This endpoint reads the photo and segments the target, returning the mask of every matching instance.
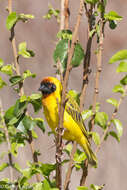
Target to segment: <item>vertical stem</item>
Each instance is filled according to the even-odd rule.
[[[61,0],[61,11],[60,24],[60,30],[63,30],[65,25],[65,16],[64,12],[65,0]]]
[[[83,80],[81,93],[80,98],[80,109],[82,113],[84,106],[84,99],[86,94],[86,90],[88,85],[88,82],[89,78],[88,78],[90,73],[89,66],[90,68],[91,53],[92,41],[95,33],[94,32],[92,36],[90,36],[90,33],[93,28],[92,23],[93,6],[91,4],[90,10],[88,10],[87,5],[88,4],[84,3],[86,14],[86,15],[88,19],[88,39],[87,43],[86,54],[84,59],[83,70]],[[85,185],[86,180],[88,173],[88,162],[87,158],[84,162],[84,167],[82,171],[82,177],[81,175],[80,185],[83,186]]]
[[[8,129],[5,123],[4,118],[4,113],[1,98],[0,100],[0,111],[2,123],[4,127],[5,135],[7,143],[8,155],[9,164],[10,176],[10,180],[13,181],[14,180],[13,167],[13,163],[11,151],[11,145],[9,137]]]
[[[80,181],[80,185],[83,186],[85,185],[87,176],[88,174],[88,160],[86,159],[84,163],[84,167],[82,172],[82,176]]]
[[[80,24],[81,19],[83,12],[84,1],[82,0],[80,0],[80,4],[78,13],[77,18],[77,19],[74,29],[72,36],[72,40],[71,47],[69,47],[68,56],[67,64],[67,68],[65,73],[63,85],[62,97],[62,101],[64,104],[66,95],[66,90],[68,83],[69,76],[71,69],[71,62],[73,55],[76,41],[77,41],[78,32]],[[71,151],[71,156],[69,164],[67,173],[65,179],[64,186],[64,190],[68,190],[69,185],[70,181],[71,173],[72,173],[73,161],[73,157],[76,150],[77,144],[76,146],[76,141],[73,146],[72,153]]]
[[[99,92],[99,83],[100,75],[102,68],[102,52],[103,48],[104,32],[104,17],[103,13],[101,13],[100,26],[100,32],[99,41],[97,53],[97,68],[95,80],[94,96],[93,99],[93,108],[92,110],[94,114],[91,120],[91,126],[90,130],[93,130],[94,124],[95,115],[96,109],[96,104]],[[102,1],[103,3],[103,0]]]
[[[64,190],[68,190],[71,176],[72,171],[73,167],[73,161],[74,163],[73,158],[77,148],[77,144],[78,143],[74,142],[70,157],[70,159],[68,169],[67,171],[65,180],[64,185]]]
[[[92,36],[90,36],[90,33],[93,28],[92,23],[92,19],[93,9],[92,4],[90,10],[88,10],[87,5],[88,4],[84,3],[85,11],[85,13],[88,19],[88,37],[86,49],[86,54],[84,59],[83,68],[83,77],[82,88],[80,98],[80,110],[83,111],[84,105],[84,99],[86,94],[86,90],[88,85],[88,77],[90,73],[89,66],[90,68],[91,52],[92,41],[95,33],[94,32]]]
[[[69,14],[70,16],[69,7],[69,0],[65,0],[64,8],[65,12],[64,10],[65,14],[65,29],[68,29],[69,27]]]
[[[11,40],[13,52],[15,62],[13,63],[15,63],[16,73],[17,75],[21,75],[20,71],[20,67],[18,61],[18,57],[16,45],[16,40],[14,35],[13,37]],[[36,154],[35,153],[34,143],[31,131],[28,132],[29,138],[29,142],[28,140],[30,147],[33,159],[34,164],[35,163],[38,162],[38,159]],[[22,82],[20,83],[19,84],[19,92],[20,90],[19,95],[20,96],[24,95],[24,91],[23,84]],[[12,11],[12,0],[8,0],[8,5],[9,15]],[[38,182],[41,181],[40,175],[38,174],[36,174],[36,178]],[[14,34],[14,32],[12,33]],[[13,29],[14,31],[14,28]]]
[[[29,143],[31,150],[32,155],[34,163],[38,163],[38,158],[36,153],[35,150],[33,139],[31,131],[28,131],[29,139]],[[40,173],[39,175],[37,172],[36,177],[37,182],[40,182],[41,180]]]

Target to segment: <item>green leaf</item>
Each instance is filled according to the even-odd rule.
[[[4,63],[2,59],[0,57],[0,69],[4,64]]]
[[[97,0],[85,0],[86,3],[93,4],[95,4],[99,1]]]
[[[22,132],[25,133],[29,130],[33,130],[36,125],[35,121],[30,118],[32,117],[28,116],[25,116],[20,122],[17,128],[18,129]]]
[[[84,152],[83,152],[78,149],[77,150],[74,155],[74,161],[77,163],[81,163],[83,161],[87,158]]]
[[[5,133],[2,131],[0,131],[0,144],[6,141]],[[0,157],[1,157],[1,156],[0,155]]]
[[[77,190],[89,190],[89,188],[84,186],[81,186],[77,187]]]
[[[50,185],[46,179],[42,181],[44,182],[43,183],[42,190],[51,190],[51,189]]]
[[[12,12],[12,14],[11,12],[7,18],[6,22],[6,26],[8,30],[11,30],[12,28],[16,23],[18,19],[18,17],[16,13],[17,12]]]
[[[0,166],[0,172],[1,172],[10,165],[7,163],[2,163]]]
[[[122,85],[118,84],[119,85],[115,85],[113,89],[113,92],[118,93],[118,92],[122,94],[124,93],[124,89]]]
[[[56,165],[54,164],[47,164],[49,163],[45,164],[42,163],[40,167],[40,169],[43,175],[47,176],[48,177],[52,171],[54,171],[56,169]]]
[[[7,85],[2,79],[0,76],[0,88],[2,88]]]
[[[110,29],[114,30],[117,26],[117,21],[113,20],[111,20],[110,19],[109,24]]]
[[[28,19],[26,20],[30,19],[34,19],[35,18],[34,15],[21,13],[20,15],[19,13],[19,19]]]
[[[71,63],[73,67],[76,67],[80,65],[82,60],[83,60],[83,59],[85,55],[84,56],[84,51],[79,43],[78,42],[75,46],[74,52]]]
[[[109,134],[110,135],[115,138],[119,143],[120,141],[120,139],[115,131],[110,131]]]
[[[8,80],[12,83],[11,86],[13,86],[23,81],[23,79],[20,75],[16,75],[12,77]]]
[[[4,119],[5,119],[5,123],[8,124],[11,119],[13,119],[14,115],[13,113],[14,111],[14,106],[12,106],[5,112]]]
[[[21,145],[16,143],[16,142],[12,142],[14,143],[11,143],[11,152],[13,155],[13,156],[17,157],[18,153],[18,147]]]
[[[67,153],[69,156],[70,154],[72,149],[72,145],[70,144],[71,143],[67,144],[63,151]]]
[[[43,16],[44,19],[51,19],[52,17],[53,14],[56,18],[58,23],[60,21],[59,16],[60,11],[57,9],[56,10],[51,6],[53,5],[49,5],[49,9],[46,15]]]
[[[74,90],[69,90],[68,94],[74,99],[75,99],[78,104],[80,103],[80,98],[79,100],[80,94]]]
[[[32,168],[26,168],[22,170],[23,176],[25,176],[28,180],[32,175]]]
[[[36,74],[30,72],[30,70],[25,70],[27,71],[24,71],[23,75],[23,79],[25,79],[29,77],[35,78],[36,76]]]
[[[43,133],[45,132],[44,121],[42,118],[35,118],[34,121],[35,121],[37,126],[41,129]]]
[[[93,114],[92,110],[90,109],[86,110],[85,109],[82,113],[82,117],[84,121],[85,120],[92,116]]]
[[[120,83],[123,85],[127,85],[127,75],[122,79],[121,78]]]
[[[14,113],[13,111],[14,116],[18,117],[22,115],[26,110],[28,103],[26,102],[20,102],[19,98],[16,102],[15,106],[14,107]]]
[[[56,48],[54,52],[53,57],[56,64],[59,60],[62,65],[64,70],[66,67],[67,60],[68,50],[68,40],[67,39],[63,39],[61,40],[60,40],[56,46]]]
[[[23,118],[25,116],[24,112],[27,106],[27,103],[26,102],[20,103],[19,100],[17,100],[15,105],[10,107],[5,113],[4,117],[6,125],[8,126],[11,125],[15,125],[13,126],[17,127],[19,123]]]
[[[121,121],[118,119],[113,119],[112,121],[115,126],[117,130],[118,135],[119,139],[122,135],[123,133],[123,127]]]
[[[41,98],[37,99],[34,99],[30,100],[30,102],[32,105],[34,109],[34,112],[37,113],[42,107],[42,105]]]
[[[107,125],[108,117],[108,115],[104,112],[97,112],[95,116],[95,124],[99,125],[100,126],[105,129]]]
[[[106,101],[116,107],[118,106],[118,101],[117,100],[113,98],[110,98],[106,100]]]
[[[35,55],[33,51],[32,50],[28,50],[27,47],[27,46],[26,42],[21,42],[18,47],[19,51],[18,52],[19,55],[21,55],[25,58],[29,58],[34,56]]]
[[[68,41],[67,39],[64,39],[60,40],[56,46],[56,49],[55,49],[53,57],[56,64],[59,60],[62,65],[64,71],[65,69],[67,64],[68,52]],[[76,67],[80,65],[82,60],[84,57],[84,52],[80,44],[78,42],[75,46],[74,52],[71,63],[73,67]]]
[[[39,138],[38,137],[37,133],[33,130],[31,131],[32,133],[32,137],[35,139]]]
[[[8,125],[13,125],[17,123],[19,119],[15,117],[13,117],[8,123]]]
[[[111,64],[118,61],[127,60],[127,50],[121,50],[119,51],[110,58],[109,63]]]
[[[112,21],[116,20],[118,21],[122,20],[122,16],[120,16],[116,13],[118,12],[112,11],[111,10],[108,14],[104,14],[104,18],[108,20],[112,20],[110,21],[114,20]]]
[[[22,95],[20,98],[20,102],[26,102],[27,100],[27,99],[26,95]]]
[[[14,163],[13,166],[18,172],[22,173],[22,170],[18,163]]]
[[[12,65],[8,65],[10,64],[3,66],[0,71],[10,76],[13,74]]]
[[[36,100],[42,98],[42,95],[40,94],[35,93],[37,94],[32,94],[30,97],[29,95],[30,99],[31,100]]]
[[[72,40],[72,31],[70,30],[61,30],[63,31],[59,31],[57,34],[57,38],[61,39],[65,39]]]
[[[40,182],[36,183],[34,183],[34,185],[33,189],[36,190],[43,190],[43,184]]]
[[[89,132],[92,134],[92,138],[95,144],[98,145],[100,144],[100,137],[98,133],[96,132]]]
[[[91,183],[90,188],[93,190],[102,190],[104,188],[105,184],[100,186],[99,186],[92,184]]]
[[[119,72],[127,72],[127,62],[120,62],[119,66],[118,66],[116,71]]]

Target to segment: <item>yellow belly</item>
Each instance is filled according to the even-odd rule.
[[[63,124],[64,130],[63,138],[67,140],[72,141],[77,140],[75,141],[79,142],[83,134],[80,128],[76,122],[72,119],[71,115],[69,115],[65,110],[64,113],[64,120]],[[58,107],[56,103],[52,101],[50,105],[49,107],[49,105],[47,106],[43,104],[44,109],[44,113],[48,124],[51,129],[55,134],[55,130],[58,126],[59,117],[58,114]]]

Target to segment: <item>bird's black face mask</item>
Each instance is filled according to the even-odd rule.
[[[43,95],[48,95],[52,93],[56,90],[56,85],[55,84],[50,82],[44,82],[46,81],[42,82],[41,81],[40,88],[38,90],[42,92]]]

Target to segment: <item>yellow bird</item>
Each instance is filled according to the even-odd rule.
[[[88,136],[80,111],[79,107],[77,103],[72,97],[67,94],[66,97],[67,101],[65,106],[63,122],[64,131],[63,138],[70,141],[76,141],[83,149],[88,159],[89,163],[96,167],[97,163],[97,159],[90,146],[89,139],[88,141]],[[42,92],[42,103],[45,117],[49,126],[55,134],[55,130],[58,125],[59,118],[58,111],[58,105],[61,101],[61,97],[62,87],[61,83],[57,78],[53,77],[47,77],[42,80],[39,90]]]

